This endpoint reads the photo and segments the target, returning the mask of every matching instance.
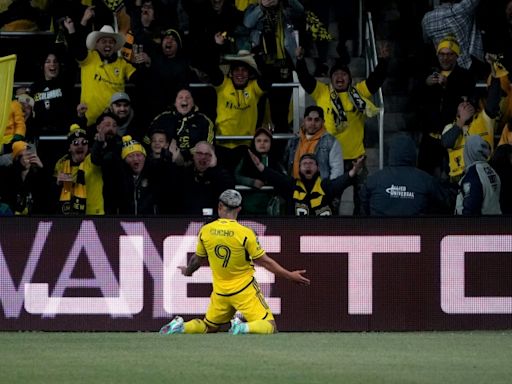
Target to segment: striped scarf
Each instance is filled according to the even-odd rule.
[[[62,188],[59,201],[60,202],[61,212],[65,215],[84,215],[86,210],[86,201],[87,197],[85,179],[84,162],[79,164],[75,182],[69,181],[63,182]],[[69,174],[72,174],[71,158],[63,162],[63,168],[62,172]]]

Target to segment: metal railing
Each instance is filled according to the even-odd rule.
[[[378,58],[375,37],[371,12],[368,12],[366,17],[365,36],[365,49],[364,49],[366,65],[366,78],[374,70],[378,63]],[[374,96],[377,107],[379,107],[378,121],[379,143],[379,169],[382,169],[384,164],[384,112],[385,112],[383,95],[381,86]]]
[[[290,83],[273,83],[272,88],[284,88],[288,87],[293,88],[292,95],[293,115],[292,128],[294,133],[277,133],[273,134],[273,138],[279,140],[285,140],[294,137],[299,132],[300,126],[300,110],[303,105],[304,107],[305,99],[305,94],[298,80]],[[232,136],[216,136],[216,140],[222,141],[225,140],[251,140],[254,136],[239,136],[236,135]],[[67,136],[41,136],[38,140],[65,140]],[[193,83],[189,84],[191,88],[199,88],[212,87],[212,85],[207,83]],[[15,82],[14,86],[15,88],[22,87],[28,87],[33,83],[29,82]],[[80,88],[82,84],[76,83],[74,88]],[[127,84],[126,88],[132,88],[134,84]]]

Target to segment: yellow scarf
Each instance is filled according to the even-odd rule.
[[[82,162],[78,167],[78,169],[75,182],[71,181],[67,181],[63,182],[60,198],[61,212],[66,215],[85,214],[86,206],[86,199],[87,197],[85,181],[84,162]],[[71,160],[67,159],[63,164],[62,172],[69,174],[72,174]]]

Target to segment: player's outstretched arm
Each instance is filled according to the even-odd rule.
[[[189,261],[187,266],[178,266],[178,270],[179,268],[184,276],[192,276],[192,275],[200,266],[208,264],[207,263],[207,258],[205,257],[199,257],[195,254],[194,254]]]
[[[255,264],[256,264],[279,276],[283,277],[296,283],[302,285],[310,285],[310,280],[302,275],[307,272],[304,270],[300,270],[290,271],[284,268],[278,263],[266,254],[263,255],[263,256],[257,259],[254,259]]]

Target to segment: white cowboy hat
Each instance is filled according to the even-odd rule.
[[[114,47],[114,51],[120,50],[123,46],[125,42],[125,39],[123,35],[115,32],[111,25],[105,25],[98,31],[94,31],[88,34],[86,41],[86,45],[89,50],[94,50],[96,47],[96,43],[100,38],[105,37],[110,37],[115,39],[116,43]]]
[[[241,50],[235,55],[226,55],[224,56],[224,60],[225,60],[232,63],[236,62],[240,62],[245,64],[250,67],[258,74],[260,74],[256,63],[254,59],[254,55],[247,50]]]

